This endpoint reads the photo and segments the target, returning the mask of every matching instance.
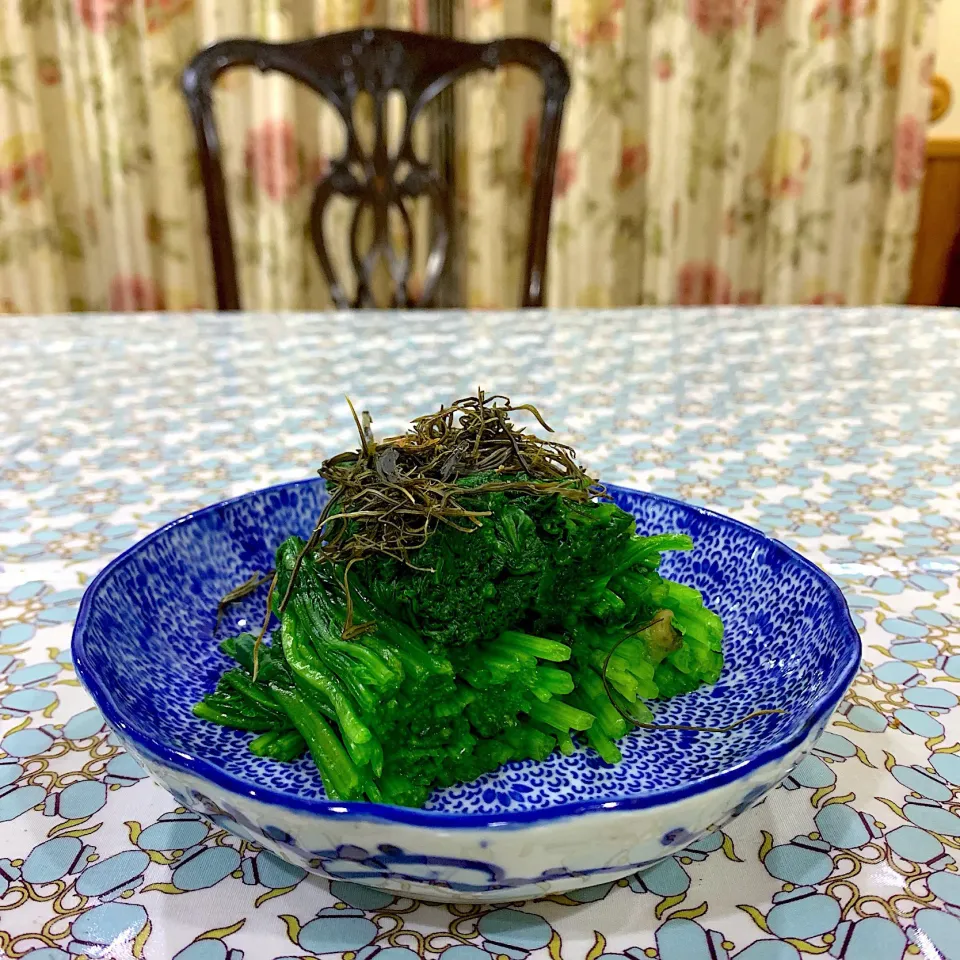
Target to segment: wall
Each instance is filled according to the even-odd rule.
[[[960,68],[960,0],[945,0],[937,6],[938,32],[936,74],[947,81],[952,91],[952,103],[946,114],[930,128],[930,139],[960,139]]]

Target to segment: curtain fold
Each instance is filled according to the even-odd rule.
[[[906,298],[918,212],[933,61],[935,3],[930,0],[562,0],[515,4],[494,0],[458,0],[465,36],[484,37],[515,30],[550,39],[558,45],[574,75],[559,160],[548,277],[549,302],[577,307],[642,303],[896,303]],[[462,140],[464,174],[470,186],[463,211],[467,232],[483,237],[512,228],[498,220],[496,203],[480,202],[502,185],[516,183],[526,161],[514,97],[502,96],[482,103],[493,120],[471,130]],[[469,303],[484,306],[499,302],[511,254],[508,248],[481,240],[471,246]]]
[[[548,303],[561,307],[644,303],[865,303],[902,301],[909,287],[933,64],[936,0],[432,0],[452,8],[456,35],[479,40],[506,34],[535,36],[558,45],[573,74],[558,165],[548,276]],[[226,36],[247,34],[280,41],[363,25],[430,30],[430,3],[424,0],[19,0],[0,7],[0,311],[31,313],[93,309],[191,309],[215,305],[205,218],[193,139],[179,89],[181,68],[197,48]],[[224,76],[216,97],[244,305],[252,309],[324,308],[330,303],[305,227],[313,185],[343,144],[333,110],[286,78],[249,72]],[[455,164],[460,300],[475,307],[512,306],[519,296],[539,106],[538,84],[517,68],[463,82],[455,93]],[[335,262],[346,276],[350,208],[342,201],[327,220]],[[429,212],[422,203],[415,211],[418,271],[428,245]],[[417,132],[419,149],[429,151],[431,129],[427,120]]]

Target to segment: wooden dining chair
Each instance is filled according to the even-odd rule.
[[[311,237],[334,303],[339,308],[374,307],[373,276],[381,257],[388,269],[393,287],[391,306],[431,306],[448,257],[452,225],[451,192],[436,169],[415,154],[412,135],[414,123],[426,105],[462,76],[517,63],[538,74],[543,86],[543,103],[532,189],[528,243],[521,298],[523,307],[542,306],[553,185],[564,101],[569,88],[569,75],[562,57],[545,44],[530,38],[506,38],[480,43],[385,29],[362,29],[279,45],[254,39],[227,39],[201,50],[183,71],[182,86],[196,133],[200,167],[205,193],[218,303],[221,311],[241,308],[219,139],[212,104],[213,84],[221,73],[241,66],[282,72],[314,90],[331,104],[344,124],[346,148],[318,181],[309,215]],[[355,203],[349,235],[350,262],[356,277],[356,294],[351,300],[333,269],[323,219],[330,199],[338,194]],[[409,289],[414,229],[404,201],[429,196],[433,209],[433,229],[421,292],[415,295]],[[387,143],[386,102],[391,90],[400,92],[407,108],[398,148],[391,152]],[[372,150],[364,150],[354,123],[356,100],[366,94],[372,99],[374,134]],[[388,227],[391,207],[400,214],[406,241],[405,250],[395,250]],[[360,221],[365,209],[373,214],[373,238],[365,254],[360,249]]]

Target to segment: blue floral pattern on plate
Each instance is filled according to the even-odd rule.
[[[632,808],[667,803],[746,777],[763,765],[782,758],[825,721],[842,696],[859,664],[861,646],[839,591],[817,568],[775,541],[739,523],[678,502],[611,486],[612,499],[635,515],[640,533],[684,532],[694,537],[695,550],[668,555],[663,572],[697,588],[725,622],[725,668],[718,685],[655,705],[657,722],[718,727],[732,724],[754,708],[778,708],[784,713],[762,717],[724,733],[634,731],[622,742],[623,763],[609,767],[590,749],[566,757],[557,753],[541,763],[515,763],[473,782],[442,790],[431,798],[426,814],[359,805],[355,814],[445,829],[494,821],[509,824],[594,810]],[[293,765],[255,757],[246,750],[249,734],[198,721],[189,709],[213,684],[228,662],[212,640],[218,599],[233,585],[270,566],[274,547],[292,532],[307,536],[326,498],[320,479],[271,488],[212,507],[165,527],[114,561],[85,593],[74,635],[73,653],[77,672],[112,725],[137,749],[225,788],[268,802],[329,815],[321,784],[308,755]],[[262,615],[265,588],[229,614],[234,622],[256,623]],[[686,824],[698,831],[707,824]]]

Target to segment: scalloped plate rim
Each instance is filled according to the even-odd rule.
[[[286,809],[330,819],[350,819],[440,829],[506,829],[586,815],[656,808],[699,795],[744,778],[763,767],[784,758],[807,738],[811,729],[829,719],[858,672],[863,646],[840,588],[822,569],[786,544],[741,521],[712,510],[655,493],[615,484],[605,484],[607,490],[664,502],[738,528],[775,546],[787,561],[805,567],[827,590],[829,601],[850,643],[842,648],[850,660],[837,680],[815,699],[803,723],[789,737],[771,744],[742,762],[724,770],[652,793],[637,796],[566,803],[534,810],[473,814],[462,814],[397,807],[392,805],[301,798],[262,786],[226,772],[205,759],[185,754],[129,725],[122,710],[87,661],[84,647],[86,627],[99,590],[117,568],[149,543],[164,536],[171,529],[248,498],[259,497],[279,490],[324,485],[321,479],[310,477],[254,490],[208,505],[162,525],[112,559],[89,583],[83,595],[72,635],[71,650],[76,674],[110,726],[135,744],[137,750],[159,763],[209,782],[230,793]]]

